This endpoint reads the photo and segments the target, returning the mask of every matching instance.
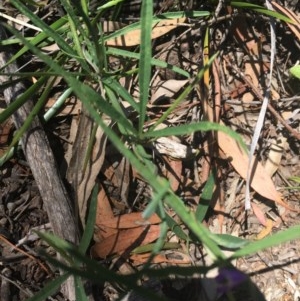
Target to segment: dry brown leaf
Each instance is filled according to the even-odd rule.
[[[238,98],[242,97],[240,96],[242,95],[247,91],[247,87],[244,83],[236,82],[235,88],[230,92],[230,97],[234,98],[232,99]]]
[[[135,228],[125,230],[121,230],[117,233],[107,238],[102,241],[97,243],[92,247],[91,252],[93,257],[105,258],[110,255],[117,254],[121,254],[125,252],[129,252],[135,248],[142,245],[148,244],[154,241],[159,237],[160,233],[160,225],[150,225],[152,226]]]
[[[251,206],[253,211],[259,222],[264,226],[268,225],[267,224],[266,220],[265,215],[259,206],[253,202],[252,201]]]
[[[114,163],[114,172],[111,178],[110,179],[111,183],[114,187],[118,187],[118,198],[120,198],[122,204],[124,204],[128,208],[129,206],[128,201],[128,197],[130,186],[132,182],[132,177],[131,166],[128,160],[124,156],[116,166]]]
[[[218,184],[215,188],[212,198],[210,202],[211,206],[212,206],[214,211],[217,213],[217,217],[218,225],[219,228],[217,233],[223,233],[224,225],[224,217],[226,216],[226,212],[224,204],[224,192],[221,186],[219,185]]]
[[[263,228],[261,232],[256,236],[256,240],[260,240],[267,236],[267,235],[271,233],[273,226],[273,221],[271,219],[267,219],[265,228]]]
[[[78,129],[80,114],[82,111],[82,103],[80,100],[78,103],[78,109],[77,114],[74,115],[72,119],[68,141],[69,141],[67,150],[65,154],[65,159],[67,163],[67,166],[70,166],[70,162],[72,158],[73,154],[73,150],[74,144],[76,137]],[[70,180],[70,178],[67,179]]]
[[[171,187],[173,191],[177,191],[178,188],[181,182],[182,165],[182,161],[180,160],[174,160],[170,158],[167,156],[163,156],[164,159],[166,163],[166,167],[163,172],[164,176],[169,180]]]
[[[246,16],[241,14],[241,15],[237,16],[233,21],[231,30],[233,33],[235,38],[241,45],[241,46],[245,47],[248,53],[254,55],[259,55],[259,46],[257,42],[257,41],[253,35],[249,30],[246,19]]]
[[[4,148],[9,145],[9,138],[14,126],[12,118],[10,118],[8,119],[2,123],[0,123],[0,149]]]
[[[167,177],[169,180],[173,191],[177,191],[177,190],[179,187],[181,181],[182,165],[182,161],[180,160],[170,160],[170,168],[171,170],[167,172]]]
[[[151,262],[153,264],[169,263],[172,264],[190,264],[191,260],[189,256],[184,254],[180,252],[173,252],[177,255],[177,254],[180,255],[175,257],[178,257],[173,259],[174,258],[169,259],[166,255],[161,254],[155,255]],[[144,264],[149,261],[149,257],[153,254],[151,253],[146,253],[142,254],[134,254],[130,256],[130,258],[133,262],[134,265],[139,265]],[[177,259],[180,258],[181,256],[181,259]]]
[[[282,201],[280,193],[276,189],[270,177],[266,172],[264,168],[254,155],[252,166],[253,168],[253,176],[252,180],[250,184],[253,189],[259,194],[264,197],[275,202],[280,205],[290,210],[295,211],[299,210],[292,208]],[[231,163],[234,168],[239,174],[242,178],[246,179],[249,159],[247,154],[242,149],[233,138],[222,132],[218,130],[218,142],[219,146],[228,158],[231,158]]]
[[[265,164],[265,169],[269,176],[272,177],[277,170],[280,165],[281,159],[284,151],[286,147],[287,143],[286,144],[287,139],[281,135],[276,140],[276,142],[272,143],[271,146],[270,151],[268,155],[268,158]]]
[[[101,186],[98,194],[97,203],[96,221],[95,224],[96,225],[95,230],[94,237],[95,241],[99,242],[112,235],[117,233],[117,229],[114,229],[110,227],[106,227],[105,225],[101,224],[104,221],[110,221],[110,220],[115,218],[109,201],[105,191]]]
[[[94,145],[93,150],[91,156],[93,157],[90,159],[83,177],[78,186],[77,193],[78,197],[79,211],[81,219],[84,225],[84,223],[87,205],[87,202],[89,198],[95,183],[97,177],[104,161],[105,151],[106,140],[106,136],[103,130],[99,126],[96,132]]]
[[[153,214],[149,219],[145,220],[142,216],[142,212],[132,212],[134,213],[129,213],[107,219],[97,219],[96,226],[101,227],[105,226],[103,227],[118,229],[126,229],[135,228],[152,224],[157,224],[161,222],[161,219],[157,216],[159,215]]]
[[[174,96],[181,88],[183,88],[188,81],[189,80],[179,80],[171,79],[169,80],[160,82],[157,86],[157,88],[156,90],[151,97],[150,104],[154,104],[157,100],[163,97],[167,97],[170,98]]]
[[[129,32],[124,35],[105,41],[108,46],[123,46],[121,47],[128,46],[126,47],[140,45],[140,41],[141,31],[140,29],[136,29]],[[157,23],[153,26],[151,38],[155,39],[165,34],[181,25],[181,24],[185,22],[186,18],[177,18],[179,19],[174,19],[164,20]]]
[[[244,73],[251,81],[255,87],[259,87],[259,81],[257,77],[257,74],[260,74],[260,65],[259,63],[247,62],[245,64],[245,68]],[[250,102],[254,100],[254,96],[253,93],[247,92],[245,92],[242,98],[243,102]]]
[[[97,199],[97,208],[96,221],[96,225],[100,224],[104,220],[110,220],[114,218],[114,216],[109,200],[105,191],[101,185],[100,187]]]
[[[123,28],[123,27],[127,26],[127,24],[120,22],[112,21],[108,20],[101,23],[102,29],[104,33],[111,33]]]
[[[78,204],[78,210],[83,227],[85,224],[85,220],[87,208],[87,203],[95,183],[97,177],[104,161],[105,153],[105,149],[107,137],[102,129],[98,127],[95,135],[93,149],[87,164],[85,167],[86,156],[91,137],[92,132],[95,125],[92,119],[88,115],[83,109],[83,113],[80,118],[75,141],[72,150],[72,158],[71,158],[67,173],[67,178],[73,189],[76,193],[76,200]],[[110,123],[110,119],[106,117],[105,121],[108,125]]]

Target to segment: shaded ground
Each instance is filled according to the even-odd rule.
[[[265,94],[270,68],[271,47],[269,19],[249,11],[223,19],[229,13],[224,8],[215,20],[211,20],[211,37],[210,54],[220,49],[220,54],[212,68],[210,88],[205,91],[203,82],[169,117],[168,124],[176,125],[198,120],[221,121],[243,136],[249,145],[261,107],[260,95]],[[192,210],[197,208],[202,189],[212,167],[217,167],[218,188],[210,203],[210,208],[204,223],[215,233],[227,233],[250,239],[256,239],[300,223],[299,214],[253,194],[254,209],[244,212],[245,187],[244,182],[234,168],[235,152],[220,151],[215,147],[214,138],[208,134],[196,134],[176,140],[172,138],[148,147],[149,154],[153,154],[159,173],[169,179],[174,190]],[[1,167],[0,189],[1,195],[0,218],[2,239],[1,264],[1,300],[25,300],[52,278],[55,270],[40,260],[37,254],[40,247],[52,251],[38,239],[30,234],[35,227],[45,227],[48,221],[39,193],[21,151]],[[276,42],[275,67],[271,82],[272,106],[292,129],[286,127],[268,110],[260,137],[257,158],[267,167],[267,172],[288,206],[298,208],[299,190],[285,188],[300,185],[289,179],[300,175],[299,164],[299,141],[292,132],[299,133],[299,81],[290,77],[287,70],[294,65],[300,57],[300,25],[298,24],[299,37],[285,23],[276,22]],[[250,274],[252,279],[265,295],[266,300],[300,300],[299,259],[299,242],[290,242],[236,262],[237,267]],[[102,198],[108,198],[110,209],[115,216],[143,211],[151,195],[150,188],[109,143],[104,151],[106,155],[104,165],[97,172],[105,192]],[[184,22],[197,25],[191,28],[179,27],[155,40],[152,53],[155,57],[182,68],[194,75],[205,59],[203,45],[206,24],[192,18]],[[149,118],[153,122],[169,107],[186,83],[182,77],[170,70],[153,70],[149,111]],[[62,174],[66,174],[66,164],[69,160],[74,135],[70,133],[70,128],[76,129],[77,107],[53,119],[47,127],[47,134],[55,152]],[[168,280],[158,285],[158,290],[171,299],[186,300],[186,293],[190,294],[188,300],[213,300],[205,293],[211,285],[204,282]],[[187,246],[170,236],[170,241],[180,244],[180,249],[163,251],[164,259],[156,265],[175,265],[210,264],[201,246]],[[107,259],[107,265],[126,274],[138,268],[140,258],[131,258],[118,267]],[[1,152],[6,150],[13,127],[9,123],[1,125]],[[139,96],[135,76],[121,80],[132,95]],[[120,58],[111,58],[111,68],[135,68],[135,62],[129,65]],[[115,301],[118,291],[107,285],[101,298]],[[300,20],[299,3],[284,3],[277,1],[284,7],[289,7]],[[160,12],[171,10],[175,4],[166,0],[155,9]],[[189,146],[192,155],[182,160],[178,150],[183,146]],[[59,83],[53,94],[54,100],[64,84]],[[132,6],[131,16],[136,16],[139,7]],[[8,241],[17,246],[27,254],[14,250]],[[212,9],[202,3],[197,9]],[[53,5],[53,17],[60,10]],[[63,300],[58,294],[53,300]],[[94,238],[99,239],[99,233]],[[46,13],[41,9],[40,14]],[[73,97],[69,102],[74,103]]]

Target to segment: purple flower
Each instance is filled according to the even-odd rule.
[[[240,284],[248,279],[247,275],[246,275],[240,271],[232,267],[225,267],[219,269],[219,275],[215,278],[217,285],[217,290],[218,292],[223,294],[228,292],[229,291],[230,291]]]

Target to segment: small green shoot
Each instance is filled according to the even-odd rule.
[[[289,71],[292,77],[293,76],[295,78],[300,79],[300,65],[298,64],[296,64],[296,65],[290,68]]]

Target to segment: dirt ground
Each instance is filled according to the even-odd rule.
[[[300,80],[291,77],[288,70],[300,60],[300,4],[296,1],[278,1],[272,7],[285,14],[292,12],[299,23],[293,27],[277,20],[274,26],[276,35],[274,71],[270,80],[269,75],[271,63],[272,43],[269,17],[249,11],[228,11],[223,8],[215,18],[210,20],[210,54],[221,51],[211,69],[209,89],[205,90],[202,82],[176,109],[169,117],[168,124],[174,126],[199,120],[221,122],[242,135],[246,145],[250,145],[269,80],[271,81],[270,102],[264,121],[255,155],[265,168],[266,173],[289,208],[299,208],[299,183],[292,181],[291,177],[300,177],[299,153],[300,117],[299,111],[300,89]],[[172,188],[192,210],[196,210],[204,184],[208,179],[210,167],[217,167],[218,188],[210,202],[210,208],[203,223],[214,233],[226,233],[249,239],[258,239],[300,223],[299,212],[288,209],[251,191],[252,205],[251,210],[245,211],[245,182],[238,166],[243,163],[236,156],[235,149],[225,148],[230,142],[223,141],[222,151],[215,149],[214,137],[208,134],[199,133],[189,136],[163,141],[149,147],[149,153],[155,153],[154,159],[159,173],[170,180]],[[34,234],[33,230],[51,230],[50,224],[37,186],[21,149],[9,161],[2,165],[0,173],[0,214],[1,274],[0,299],[4,301],[13,300],[26,300],[53,278],[58,272],[41,259],[38,252],[41,248],[54,255],[54,251]],[[293,241],[238,260],[233,264],[249,275],[268,301],[300,301],[300,282],[299,241]],[[151,189],[130,166],[128,162],[108,143],[106,147],[104,163],[96,169],[97,179],[103,187],[101,199],[108,199],[109,209],[114,216],[143,212],[151,195]],[[194,75],[205,62],[204,37],[207,23],[189,17],[184,23],[199,25],[187,27],[179,27],[157,38],[153,44],[153,55],[157,58],[177,66]],[[66,179],[78,122],[80,105],[75,96],[70,96],[63,111],[48,123],[45,129],[62,175]],[[149,119],[156,120],[172,103],[187,82],[185,78],[169,70],[155,68],[153,73],[148,111]],[[204,281],[169,279],[158,283],[155,289],[170,300],[186,300],[209,301],[217,300],[205,293],[211,286]],[[163,251],[164,260],[160,258],[154,266],[177,265],[181,266],[210,264],[204,250],[198,245],[187,246],[170,235],[170,242],[180,244],[180,249]],[[129,257],[119,266],[115,265],[116,258],[110,259],[111,253],[104,253],[105,265],[125,274],[139,268],[145,259],[138,257]],[[0,155],[4,154],[11,140],[14,130],[13,122],[9,120],[0,125]],[[122,290],[106,284],[98,294],[99,300],[116,300]],[[136,77],[119,79],[133,96],[138,94]],[[111,68],[134,68],[136,63],[129,64],[121,58],[110,57]],[[156,12],[163,13],[175,7],[174,1],[165,0],[156,6]],[[61,80],[47,103],[48,108],[66,86]],[[193,154],[189,159],[179,159],[178,150],[182,145],[189,148]],[[212,9],[205,1],[191,2],[187,5],[200,10]],[[59,14],[59,6],[54,5],[50,14],[53,18]],[[263,191],[267,184],[262,179],[257,190]],[[63,300],[62,295],[58,293],[50,300]],[[100,234],[95,232],[95,241],[101,245]],[[136,16],[138,10],[132,8],[128,16]],[[40,8],[37,12],[40,16],[48,12]],[[128,300],[143,301],[130,295]],[[0,99],[1,108],[5,107],[4,99]],[[173,142],[175,150],[170,148]],[[244,296],[240,300],[249,300]],[[95,257],[102,257],[96,252]]]

